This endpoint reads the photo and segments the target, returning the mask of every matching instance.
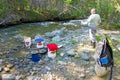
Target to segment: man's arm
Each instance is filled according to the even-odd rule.
[[[86,21],[81,21],[81,25],[88,25],[88,24],[91,20],[92,19],[90,15]]]
[[[81,25],[87,25],[89,23],[86,21],[81,21]]]

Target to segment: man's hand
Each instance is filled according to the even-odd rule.
[[[82,26],[87,25],[87,21],[81,21],[81,25],[84,25]]]

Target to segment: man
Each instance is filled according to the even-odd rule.
[[[96,43],[95,45],[96,41],[96,37],[95,39],[97,29],[101,22],[101,19],[99,14],[96,14],[96,9],[94,8],[92,9],[91,10],[91,14],[88,18],[86,22],[81,22],[82,26],[83,25],[87,24],[89,27],[89,34],[91,45],[95,48]]]

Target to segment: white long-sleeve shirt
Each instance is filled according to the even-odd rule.
[[[97,26],[101,23],[101,19],[99,15],[100,14],[91,14],[88,18],[86,22],[82,22],[83,26],[84,25],[88,24],[89,27],[99,27]]]

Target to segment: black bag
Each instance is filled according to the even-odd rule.
[[[113,59],[113,52],[111,46],[109,44],[107,37],[106,38],[99,42],[99,43],[96,48],[96,53],[99,55],[96,62],[102,67],[105,67],[107,70],[107,67],[110,67],[111,69],[110,73],[111,71],[110,76],[110,80],[112,79],[112,69],[114,64]]]

